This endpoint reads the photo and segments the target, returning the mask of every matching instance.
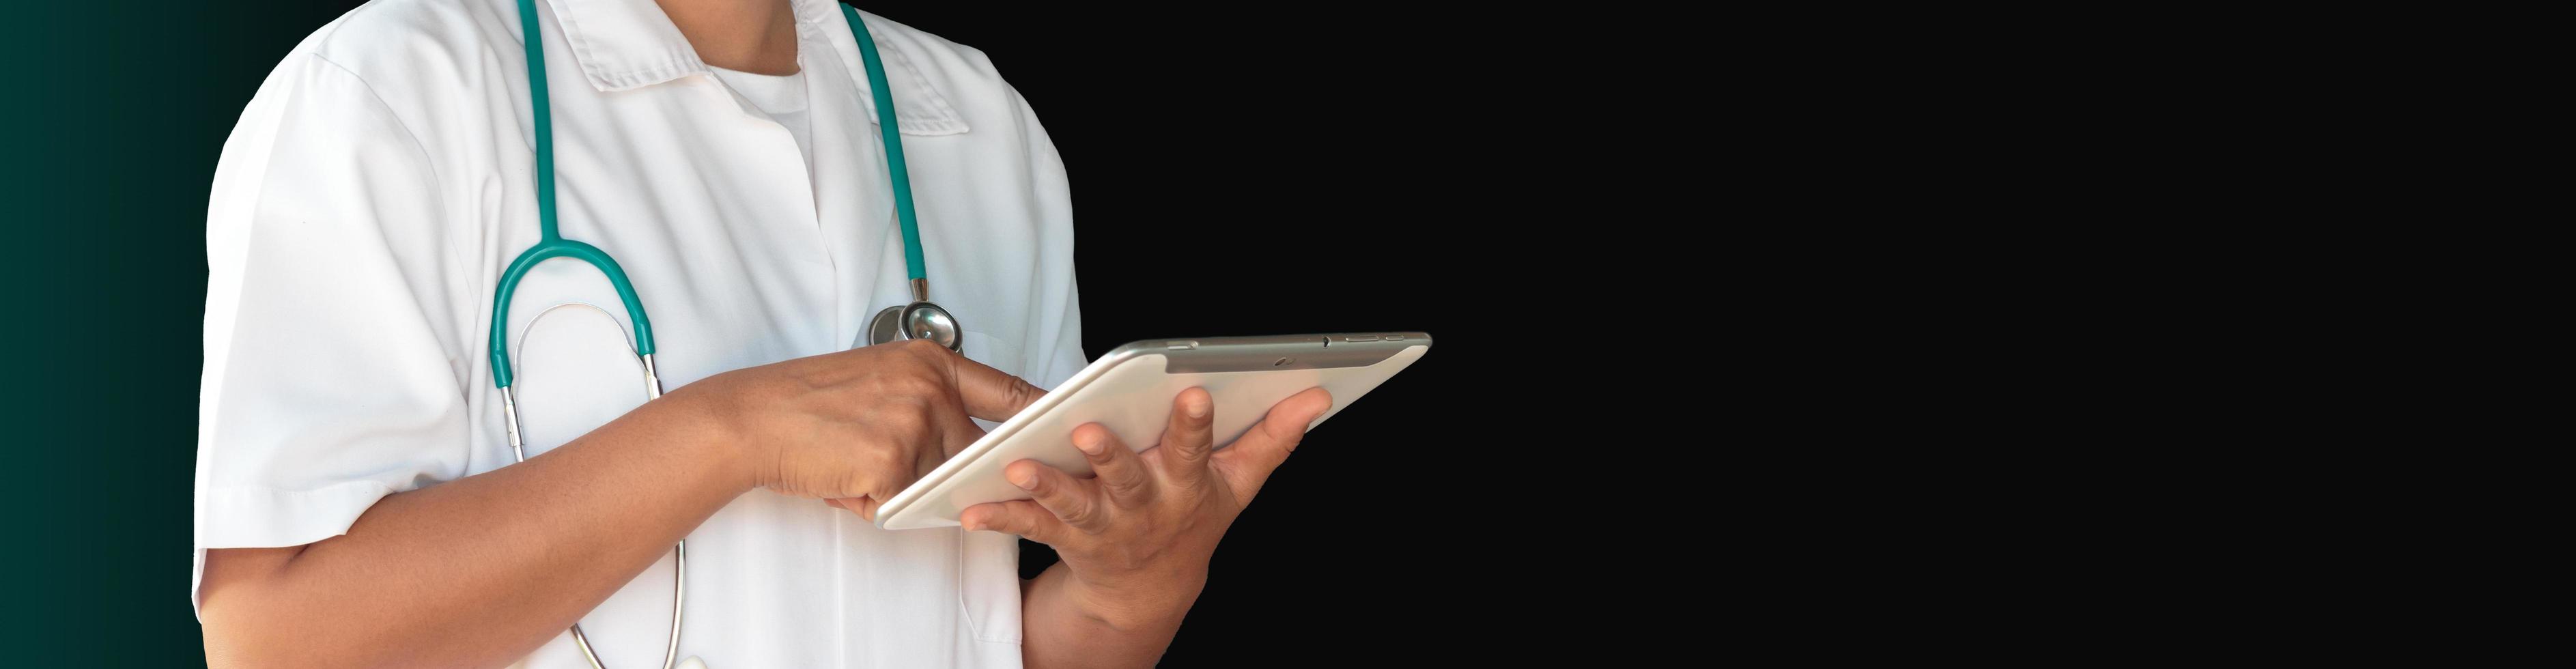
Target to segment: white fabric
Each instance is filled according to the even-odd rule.
[[[511,0],[374,0],[317,31],[284,59],[245,108],[216,170],[208,222],[209,287],[195,508],[196,570],[207,548],[295,546],[339,535],[378,498],[510,465],[487,349],[494,287],[505,265],[539,238],[532,177],[532,134],[517,13]],[[716,78],[651,0],[543,0],[538,17],[549,66],[562,234],[609,251],[629,274],[656,327],[658,372],[670,389],[722,372],[861,344],[871,314],[908,298],[903,252],[859,49],[831,0],[795,0],[811,168],[793,134]],[[885,532],[821,503],[756,490],[739,498],[690,535],[689,609],[680,650],[715,667],[1015,667],[1021,633],[1015,538],[947,529]],[[916,195],[933,297],[961,319],[966,355],[1050,388],[1083,367],[1068,188],[1061,161],[1031,110],[980,51],[868,14],[890,80]],[[561,259],[538,266],[519,285],[507,323],[532,457],[640,403],[636,366],[621,348],[629,316],[597,270]],[[610,666],[653,666],[664,643],[670,576],[667,558],[591,614],[584,626]],[[525,667],[584,666],[564,635],[524,662]]]
[[[807,98],[808,93],[803,68],[790,75],[769,75],[709,66],[709,70],[733,92],[741,97],[761,113],[782,126],[797,144],[810,172],[812,163],[812,140]]]

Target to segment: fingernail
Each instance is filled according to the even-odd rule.
[[[1199,418],[1204,418],[1208,416],[1212,402],[1208,400],[1199,400],[1187,403],[1186,409],[1188,416],[1194,419]]]
[[[1033,489],[1036,484],[1036,478],[1033,472],[1025,472],[1011,474],[1009,477],[1014,484],[1025,489]]]
[[[1075,437],[1074,442],[1078,449],[1087,454],[1097,456],[1103,452],[1102,438],[1098,434],[1087,433]]]
[[[976,531],[981,529],[979,521],[969,520],[962,523],[964,531]]]

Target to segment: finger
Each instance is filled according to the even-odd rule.
[[[960,355],[951,354],[948,358],[960,399],[968,415],[990,421],[1004,421],[1044,396],[1047,392],[1021,379]]]
[[[1301,392],[1274,405],[1261,421],[1229,446],[1211,458],[1213,467],[1227,482],[1242,500],[1248,500],[1298,446],[1307,428],[1333,405],[1328,391],[1318,387]]]
[[[896,478],[892,477],[879,477],[870,484],[865,493],[855,498],[843,500],[844,506],[858,512],[861,517],[873,523],[876,519],[876,513],[882,505],[891,500],[917,477]]]
[[[962,528],[969,531],[993,531],[1016,535],[1051,546],[1060,546],[1078,535],[1057,517],[1041,505],[1028,500],[1015,500],[1003,502],[979,504],[967,507],[960,515]]]
[[[855,516],[859,516],[872,522],[864,504],[865,497],[858,498],[827,498],[822,501],[828,506],[848,511]]]
[[[939,440],[940,447],[938,457],[932,461],[933,467],[948,460],[983,437],[987,432],[963,414],[949,414],[948,423],[942,431]],[[929,470],[924,470],[921,475],[927,475]]]
[[[1212,449],[1213,401],[1209,393],[1201,387],[1192,387],[1181,392],[1176,398],[1159,446],[1167,452],[1171,464],[1178,465],[1174,470],[1192,482],[1202,480],[1208,470],[1207,461]]]
[[[1152,478],[1139,455],[1104,427],[1096,423],[1087,423],[1076,428],[1071,437],[1072,443],[1083,453],[1094,471],[1096,484],[1109,502],[1122,508],[1136,508],[1150,499]]]
[[[1090,482],[1075,478],[1053,467],[1034,460],[1019,460],[1005,466],[1005,479],[1030,493],[1037,503],[1072,528],[1088,533],[1096,533],[1105,528],[1107,517],[1103,506]]]

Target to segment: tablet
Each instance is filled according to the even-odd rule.
[[[1175,397],[1188,387],[1204,387],[1214,403],[1213,444],[1222,449],[1250,430],[1276,403],[1314,386],[1328,389],[1334,404],[1307,427],[1317,426],[1426,354],[1432,338],[1422,331],[1337,334],[1147,340],[1121,346],[1100,358],[879,507],[875,525],[889,530],[958,526],[961,510],[976,504],[1032,498],[1003,477],[1004,465],[1023,459],[1035,459],[1081,478],[1092,474],[1088,459],[1070,443],[1071,432],[1081,424],[1098,422],[1135,450],[1154,447],[1166,426]]]

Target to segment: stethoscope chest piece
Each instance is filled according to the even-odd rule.
[[[953,351],[963,352],[957,320],[942,307],[927,301],[926,281],[916,280],[912,283],[914,300],[911,304],[887,307],[873,316],[868,327],[870,345],[884,344],[905,339],[930,339]]]
[[[621,266],[602,248],[561,236],[556,207],[553,138],[544,52],[535,0],[516,0],[522,39],[533,122],[534,181],[540,240],[505,267],[494,295],[488,346],[492,382],[501,395],[505,434],[516,462],[526,458],[507,339],[511,299],[521,279],[536,265],[549,259],[566,258],[582,261],[598,269],[616,290],[628,313],[635,353],[644,376],[648,403],[660,397],[661,389],[654,363],[655,343],[643,303]],[[928,339],[962,353],[958,323],[948,311],[928,301],[925,264],[893,100],[879,54],[856,9],[840,4],[845,22],[859,45],[882,136],[912,296],[910,303],[880,311],[868,326],[871,345],[905,339]],[[696,657],[676,660],[686,593],[686,542],[675,542],[673,601],[662,666],[666,669],[705,669],[705,663]],[[577,648],[593,668],[603,667],[580,625],[568,628]],[[604,321],[615,321],[603,311]]]

